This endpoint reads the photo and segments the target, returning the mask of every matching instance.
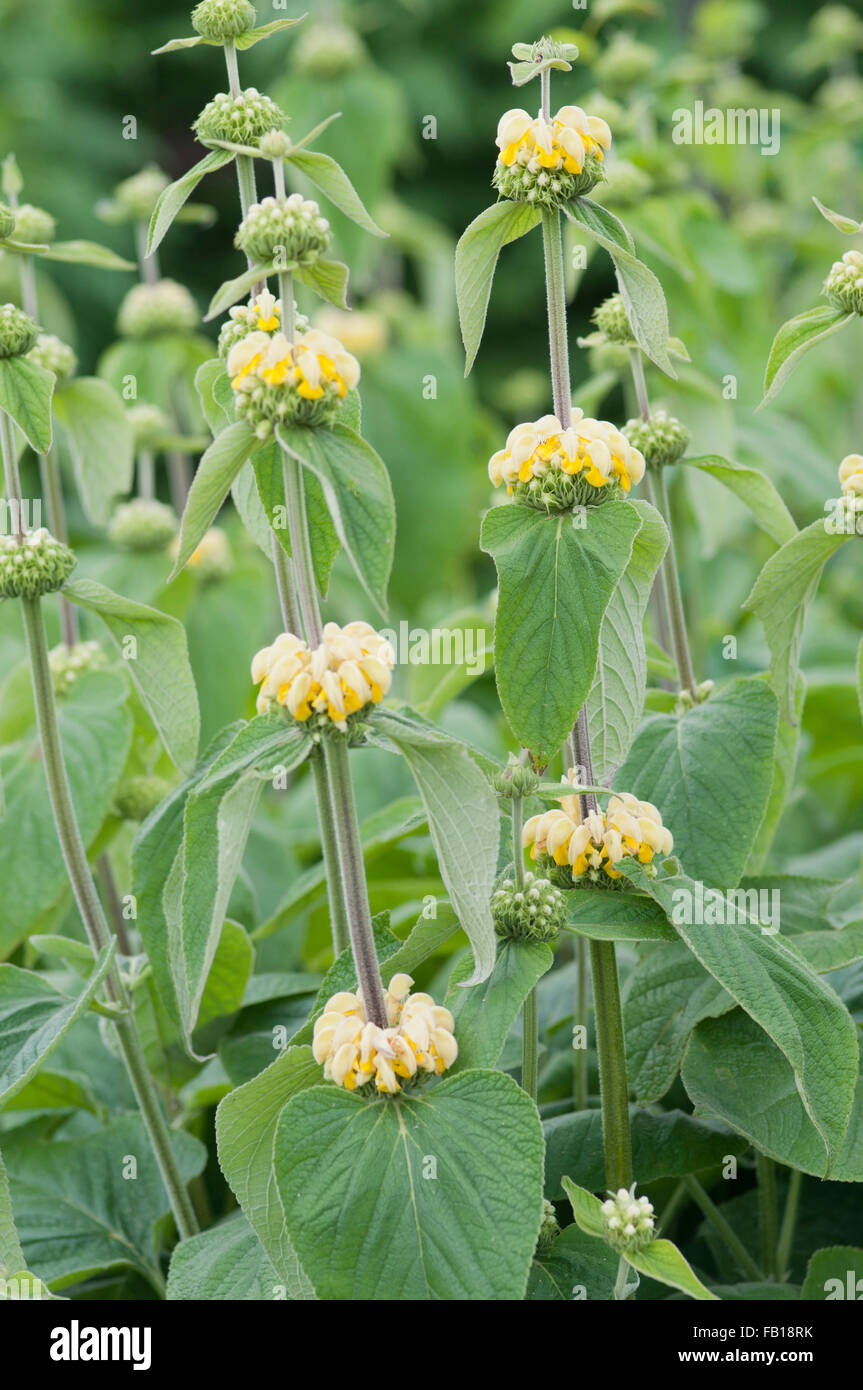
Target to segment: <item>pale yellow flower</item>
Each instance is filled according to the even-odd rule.
[[[328,388],[341,399],[358,384],[360,373],[359,363],[338,339],[317,329],[310,329],[297,335],[292,344],[281,330],[271,335],[262,331],[253,332],[234,345],[228,354],[227,369],[234,391],[252,392],[261,382],[271,386],[283,386],[294,389],[301,398],[318,401]]]
[[[839,466],[839,478],[843,494],[850,494],[856,497],[863,497],[863,455],[857,454],[850,454],[844,458]]]
[[[622,876],[616,865],[627,856],[648,865],[657,853],[667,855],[673,850],[673,838],[655,806],[624,792],[611,796],[606,812],[592,811],[582,818],[577,794],[562,795],[559,809],[553,808],[529,819],[523,827],[523,846],[531,848],[531,858],[550,858],[560,867],[569,866],[574,880],[587,874],[594,878],[601,872],[614,880]],[[575,774],[571,769],[564,783],[575,784]]]
[[[556,416],[548,415],[534,422],[518,425],[510,432],[504,448],[493,455],[489,463],[489,477],[495,486],[505,483],[510,494],[517,483],[544,476],[553,468],[571,475],[579,474],[594,487],[601,488],[611,481],[617,482],[626,493],[643,478],[645,466],[643,456],[613,424],[585,417],[580,409],[574,409],[571,425],[565,430]]]
[[[569,105],[562,108],[547,121],[541,113],[534,119],[522,108],[511,109],[503,114],[498,125],[496,141],[499,151],[499,162],[508,167],[519,164],[536,173],[541,169],[556,171],[562,169],[571,174],[581,173],[587,154],[593,154],[601,161],[611,144],[611,130],[602,118],[588,116],[580,107]]]
[[[390,688],[395,658],[392,646],[367,623],[359,621],[341,627],[334,623],[325,624],[319,647],[310,650],[304,640],[290,633],[283,633],[273,643],[256,654],[251,665],[252,682],[260,685],[257,701],[257,710],[263,714],[275,704],[285,706],[294,718],[303,723],[315,713],[326,715],[342,732],[347,728],[347,718],[368,704],[380,703]]]
[[[362,991],[338,993],[329,1000],[314,1026],[313,1051],[316,1060],[323,1065],[325,1078],[351,1091],[373,1084],[378,1092],[391,1095],[401,1090],[402,1082],[422,1073],[440,1075],[454,1063],[458,1054],[452,1015],[446,1008],[436,1005],[429,995],[422,993],[411,995],[412,977],[400,973],[392,979],[384,995],[388,1027],[382,1028],[367,1019]]]

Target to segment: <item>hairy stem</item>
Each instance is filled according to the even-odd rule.
[[[606,1182],[609,1189],[629,1188],[633,1180],[624,1037],[615,949],[613,941],[591,940],[589,944],[594,1001],[594,1011],[599,1067]]]
[[[7,498],[13,518],[15,534],[19,542],[23,539],[24,529],[23,500],[14,439],[11,423],[5,412],[0,412],[0,445],[2,449]]]
[[[771,1159],[759,1153],[757,1158],[759,1224],[761,1266],[765,1277],[772,1278],[776,1275],[778,1235],[778,1213],[775,1166]]]
[[[42,756],[57,833],[72,888],[94,956],[98,957],[112,939],[89,865],[74,810],[62,751],[40,598],[21,600],[25,627]],[[170,1134],[128,1006],[124,984],[115,964],[106,976],[106,992],[111,1002],[126,1011],[114,1020],[119,1045],[169,1198],[180,1236],[185,1239],[197,1231],[197,1221],[170,1142]]]
[[[560,211],[556,209],[542,211],[542,228],[545,263],[551,372],[554,412],[564,429],[569,427],[572,419],[571,392],[566,314],[565,278]]]
[[[48,454],[39,457],[42,486],[45,497],[50,531],[63,544],[68,544],[68,536],[59,465],[55,448],[53,446]],[[77,643],[79,631],[77,608],[60,592],[61,626],[65,645],[70,649]]]
[[[800,1170],[792,1169],[789,1172],[789,1180],[782,1223],[778,1241],[776,1261],[776,1275],[779,1282],[789,1277],[791,1252],[795,1232],[803,1175]]]
[[[538,1081],[538,1012],[536,987],[530,990],[524,1002],[522,1022],[523,1026],[523,1040],[521,1085],[535,1103],[537,1099]]]
[[[149,254],[147,249],[148,245],[149,230],[147,222],[137,221],[134,229],[136,256],[138,262],[140,278],[146,284],[151,285],[157,283],[160,278],[160,272],[158,254],[157,250]]]
[[[153,452],[148,449],[139,449],[137,457],[137,482],[139,499],[152,500],[155,496],[155,465]]]
[[[575,1049],[575,1104],[578,1111],[586,1109],[588,1101],[588,1052],[586,1044],[586,1032],[588,1024],[588,951],[587,940],[579,934],[576,944],[576,958],[578,971],[575,1022],[585,1030],[585,1046]]]
[[[117,939],[119,951],[126,956],[131,956],[133,952],[126,928],[126,924],[123,914],[121,900],[109,854],[106,852],[99,856],[97,870],[108,919],[114,934]]]
[[[314,751],[310,760],[315,784],[318,816],[331,919],[331,929],[335,956],[347,950],[351,943],[346,907],[339,870],[339,852],[336,819],[324,755],[319,748]]]
[[[737,1262],[742,1273],[752,1280],[759,1283],[763,1281],[762,1272],[726,1219],[705,1190],[694,1176],[688,1174],[683,1180],[686,1188],[693,1200],[723,1240],[726,1246]]]

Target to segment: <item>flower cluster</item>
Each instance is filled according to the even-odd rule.
[[[191,18],[192,25],[196,32],[206,39],[216,42],[223,42],[247,33],[256,23],[256,10],[249,0],[202,0],[192,11]]]
[[[571,426],[565,429],[556,416],[548,415],[534,422],[518,425],[509,434],[505,447],[494,454],[489,463],[489,476],[495,486],[506,483],[508,492],[519,500],[550,509],[564,509],[576,504],[600,501],[600,494],[628,493],[632,485],[641,482],[646,462],[641,454],[612,423],[584,417],[582,410],[575,409]]]
[[[635,340],[624,303],[621,295],[618,293],[606,298],[593,312],[592,320],[608,342],[624,345],[634,344]]]
[[[82,673],[103,668],[107,665],[107,658],[97,642],[92,640],[79,642],[70,647],[63,643],[50,650],[49,657],[49,665],[55,694],[59,696],[66,694]]]
[[[685,452],[691,439],[690,432],[682,422],[662,409],[657,409],[650,416],[649,420],[631,419],[624,426],[623,433],[630,442],[642,455],[648,467],[659,467],[671,465],[679,460]]]
[[[378,1092],[391,1096],[400,1091],[404,1082],[411,1083],[442,1072],[452,1066],[458,1055],[452,1014],[425,993],[409,994],[413,981],[408,974],[396,974],[391,981],[385,995],[387,1027],[383,1028],[367,1020],[362,992],[341,992],[331,998],[315,1024],[313,1046],[314,1058],[324,1066],[324,1076],[351,1091],[373,1084]]]
[[[627,857],[649,866],[655,854],[669,855],[673,847],[673,838],[655,806],[626,792],[612,795],[606,811],[593,810],[582,819],[577,794],[561,797],[560,809],[554,808],[528,819],[523,829],[523,846],[531,846],[531,859],[551,861],[551,865],[566,869],[573,881],[583,878],[599,883],[620,879],[623,875],[617,866]],[[575,776],[571,769],[567,780],[572,784]]]
[[[11,302],[0,306],[0,357],[4,358],[18,356],[29,352],[37,340],[38,328],[34,321],[25,313]]]
[[[863,253],[857,250],[846,251],[841,260],[834,263],[824,285],[824,294],[834,306],[847,312],[863,315]]]
[[[55,335],[40,333],[27,354],[28,358],[36,362],[41,366],[55,375],[59,386],[74,376],[78,365],[77,355],[72,348]]]
[[[264,290],[258,295],[251,298],[247,304],[237,305],[230,309],[228,319],[221,328],[218,343],[219,356],[226,358],[231,348],[238,342],[253,332],[274,332],[280,329],[283,308],[281,300],[274,297],[269,290]],[[305,320],[300,331],[305,331],[307,320]]]
[[[7,203],[0,201],[0,239],[5,239],[11,237],[15,229],[16,215],[15,210]]]
[[[54,240],[56,233],[56,220],[50,212],[26,202],[16,209],[14,233],[15,240],[29,245],[49,244]]]
[[[326,250],[330,240],[330,223],[321,214],[319,205],[296,192],[283,199],[268,197],[250,207],[239,228],[235,238],[235,246],[257,263],[270,263],[279,252],[289,262],[307,265],[313,263]]]
[[[227,357],[227,369],[235,395],[237,412],[252,424],[259,438],[266,439],[279,422],[318,425],[332,418],[348,391],[356,387],[360,376],[359,364],[337,339],[314,329],[297,333],[292,343],[281,331],[271,334],[263,330],[250,333],[232,346]]]
[[[111,519],[108,531],[109,539],[122,550],[132,552],[149,552],[162,551],[177,535],[177,519],[171,508],[155,499],[136,498],[118,505]]]
[[[565,915],[565,900],[562,892],[546,879],[539,878],[529,871],[524,876],[523,886],[519,887],[513,880],[507,880],[493,893],[491,901],[492,916],[497,934],[505,939],[541,942],[553,942],[557,937]]]
[[[0,535],[0,598],[20,597],[31,599],[59,590],[71,573],[77,562],[73,552],[44,528],[26,533],[20,540],[12,535]]]
[[[252,682],[261,685],[257,700],[258,712],[266,712],[275,704],[284,706],[295,719],[305,722],[317,713],[319,725],[326,727],[329,722],[342,732],[346,731],[348,718],[370,703],[380,703],[390,688],[395,657],[392,646],[367,623],[357,620],[342,627],[333,622],[325,624],[320,645],[311,650],[301,638],[289,633],[282,633],[274,643],[256,654],[251,666]]]
[[[269,131],[283,127],[286,119],[284,111],[270,98],[251,86],[235,97],[220,92],[206,105],[192,127],[201,143],[221,141],[247,145],[253,144]]]
[[[143,338],[171,332],[180,333],[195,330],[200,320],[200,314],[192,296],[186,287],[167,277],[154,284],[139,284],[130,289],[121,303],[117,319],[117,331],[124,337]]]
[[[213,526],[207,531],[187,562],[188,567],[196,571],[204,579],[218,579],[228,574],[232,567],[231,553],[227,534],[222,528]],[[171,548],[174,559],[179,552],[179,538],[175,538]]]
[[[155,452],[161,448],[164,440],[171,432],[170,421],[162,409],[157,405],[141,401],[127,408],[127,419],[133,430],[135,451],[147,450]]]
[[[599,117],[589,116],[578,106],[569,105],[561,108],[553,118],[547,119],[541,114],[535,118],[519,107],[508,111],[499,120],[496,141],[499,151],[493,182],[503,196],[516,201],[526,201],[548,206],[557,206],[587,192],[602,176],[602,161],[611,144],[611,132],[606,122]]]
[[[149,164],[114,187],[112,200],[99,204],[97,211],[104,220],[117,223],[128,222],[149,222],[159,197],[170,182],[167,176],[154,162]]]
[[[613,1247],[621,1252],[639,1250],[654,1240],[654,1207],[646,1196],[635,1197],[635,1183],[631,1189],[621,1188],[615,1193],[609,1192],[609,1197],[600,1207],[605,1220],[606,1238]]]
[[[835,522],[842,522],[842,529],[860,531],[860,519],[863,514],[863,455],[852,454],[845,457],[839,466],[839,477],[841,493],[835,515]]]

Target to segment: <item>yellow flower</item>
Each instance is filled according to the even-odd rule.
[[[587,154],[593,154],[601,161],[611,144],[611,130],[602,118],[588,116],[579,106],[563,106],[549,121],[541,114],[534,120],[526,110],[518,108],[507,111],[499,120],[496,141],[499,151],[499,162],[508,167],[518,164],[526,167],[533,173],[542,169],[556,171],[562,169],[571,174],[581,173]]]
[[[839,478],[843,494],[848,494],[858,497],[863,497],[863,455],[857,454],[850,454],[844,458],[839,467]]]
[[[212,527],[207,531],[187,562],[189,567],[196,570],[205,578],[222,577],[231,571],[231,552],[226,532],[221,527]],[[175,559],[179,552],[179,539],[177,535],[171,545],[171,553]]]
[[[625,493],[642,479],[645,466],[643,456],[612,423],[584,417],[581,410],[575,409],[571,426],[565,430],[556,416],[548,415],[535,422],[518,425],[511,431],[504,448],[493,455],[489,463],[489,477],[496,487],[504,481],[510,494],[517,483],[527,483],[533,478],[542,478],[553,468],[571,475],[581,475],[594,487],[601,488],[610,482],[617,482]]]
[[[341,399],[359,382],[360,371],[358,362],[337,339],[316,329],[297,334],[293,343],[280,331],[272,335],[262,331],[253,332],[234,345],[228,354],[227,368],[233,390],[240,392],[253,392],[262,382],[267,385],[291,388],[305,400],[319,400],[327,389]]]
[[[256,328],[265,331],[274,331],[279,327],[281,315],[281,301],[276,299],[269,290],[265,290],[252,300],[250,306],[256,314]]]
[[[359,621],[341,627],[334,623],[325,624],[321,645],[311,650],[304,640],[290,633],[282,633],[273,644],[256,653],[251,666],[252,682],[261,686],[257,699],[257,710],[263,714],[275,704],[285,706],[293,717],[304,723],[315,713],[328,717],[339,730],[346,730],[348,717],[370,703],[380,703],[390,688],[395,657],[392,647],[369,624]]]
[[[410,994],[413,979],[408,974],[396,974],[384,994],[388,1026],[382,1028],[367,1019],[362,991],[338,993],[329,1000],[314,1026],[313,1051],[316,1061],[324,1066],[324,1077],[351,1091],[374,1083],[376,1091],[392,1095],[401,1090],[401,1082],[423,1073],[440,1075],[455,1062],[459,1049],[453,1034],[454,1022],[450,1012],[424,993]]]
[[[561,796],[560,809],[553,808],[529,819],[523,829],[523,846],[531,847],[531,859],[550,858],[560,867],[569,867],[574,880],[586,875],[595,880],[602,873],[612,879],[621,878],[621,872],[615,866],[629,856],[649,865],[656,853],[668,855],[673,847],[673,838],[655,806],[626,792],[612,795],[605,813],[600,810],[590,812],[582,820],[577,794]],[[575,773],[571,770],[564,782],[575,783]]]

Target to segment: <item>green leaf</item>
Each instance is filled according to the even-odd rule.
[[[112,250],[97,243],[85,240],[68,241],[51,243],[46,251],[42,253],[41,259],[51,261],[96,267],[102,270],[119,271],[136,271],[135,263],[125,259]]]
[[[182,857],[180,914],[176,921],[167,911],[171,964],[183,1026],[188,1037],[197,1021],[203,991],[214,958],[233,885],[240,868],[252,818],[264,781],[272,777],[275,763],[289,773],[307,757],[311,746],[308,734],[299,726],[290,726],[277,715],[261,715],[245,726],[217,759],[191,793],[185,807]]]
[[[283,447],[319,480],[338,537],[363,588],[384,617],[387,611],[387,587],[392,566],[395,542],[395,507],[389,475],[377,453],[355,431],[337,423],[332,429],[313,429],[283,425],[277,426],[276,435]]]
[[[341,262],[325,260],[318,260],[309,266],[299,266],[296,273],[297,279],[317,293],[323,299],[341,309],[348,310],[347,293],[349,277],[348,267]]]
[[[853,313],[827,305],[820,305],[803,312],[787,321],[778,331],[772,345],[765,370],[763,398],[758,408],[762,407],[777,395],[806,352],[817,343],[832,335],[855,317]]]
[[[223,428],[201,457],[191,485],[182,517],[178,552],[169,580],[173,580],[185,566],[216,518],[239,471],[259,444],[252,428],[244,419]]]
[[[195,681],[190,664],[185,630],[178,620],[147,606],[121,596],[93,580],[73,579],[64,584],[63,592],[73,603],[99,615],[126,664],[126,669],[155,725],[167,752],[178,769],[193,765],[197,753],[200,719]]]
[[[858,649],[856,674],[857,678],[858,701],[860,707],[861,719],[863,719],[863,638]]]
[[[279,265],[274,260],[265,264],[252,266],[238,276],[222,284],[211,299],[203,322],[208,322],[226,311],[241,299],[246,297],[259,282],[265,281],[278,270],[295,270],[297,265],[293,262]]]
[[[764,817],[746,865],[746,874],[759,873],[769,852],[793,785],[800,737],[800,722],[805,696],[805,684],[803,677],[799,675],[794,706],[794,724],[780,718],[775,749],[771,791]]]
[[[74,1023],[86,1012],[99,991],[113,960],[115,944],[113,940],[101,953],[83,990],[74,999],[62,993],[40,974],[10,965],[0,965],[0,1108],[31,1080]]]
[[[195,386],[206,421],[214,437],[224,430],[226,425],[234,422],[232,399],[233,395],[223,359],[216,357],[203,362],[195,374]]]
[[[701,1022],[691,1036],[681,1073],[684,1086],[699,1115],[715,1116],[747,1138],[758,1150],[784,1164],[821,1178],[824,1174],[824,1143],[803,1102],[794,1070],[782,1052],[741,1008],[723,1016]],[[863,1081],[858,1078],[847,1132],[830,1167],[830,1178],[836,1182],[863,1182]]]
[[[271,528],[259,494],[254,468],[250,461],[242,466],[231,487],[231,496],[237,511],[248,534],[270,562],[273,558],[274,533]]]
[[[163,190],[154,208],[150,224],[148,242],[148,255],[152,255],[158,248],[178,213],[200,182],[208,173],[216,171],[231,162],[232,156],[228,151],[213,149],[187,173]],[[190,41],[175,41],[181,46],[187,46]],[[169,50],[165,48],[156,52]]]
[[[370,216],[345,172],[337,162],[329,156],[316,151],[295,149],[287,155],[287,161],[301,171],[343,214],[370,234],[384,238],[388,236]]]
[[[628,1263],[642,1274],[677,1289],[700,1301],[718,1301],[717,1296],[704,1286],[694,1273],[683,1255],[672,1242],[666,1239],[658,1239],[636,1252],[627,1252],[626,1258]]]
[[[275,20],[264,25],[255,27],[236,37],[234,42],[237,50],[246,50],[263,40],[280,31],[291,28],[303,21],[307,17],[305,14],[298,17]]]
[[[647,661],[644,644],[643,623],[655,576],[668,545],[668,531],[660,514],[647,502],[635,499],[631,504],[643,522],[634,540],[630,559],[605,611],[601,624],[596,672],[587,699],[587,710],[594,775],[599,781],[609,782],[628,753],[643,713],[647,676]]]
[[[198,34],[190,36],[171,40],[155,50],[151,51],[152,56],[156,56],[167,53],[187,49],[208,42],[208,41]]]
[[[159,1291],[163,1287],[159,1261],[159,1232],[170,1212],[169,1200],[144,1124],[137,1116],[122,1116],[82,1139],[7,1143],[5,1153],[18,1234],[33,1271],[56,1290],[111,1269],[125,1268],[137,1271]],[[171,1142],[184,1183],[201,1173],[206,1160],[206,1149],[188,1133],[172,1131]],[[132,1180],[131,1161],[136,1165]]]
[[[314,1298],[314,1291],[303,1271],[289,1238],[273,1166],[273,1145],[279,1116],[287,1102],[304,1090],[319,1084],[323,1070],[315,1061],[310,1047],[294,1047],[281,1053],[273,1063],[251,1081],[233,1091],[223,1099],[216,1112],[216,1136],[219,1162],[228,1183],[291,1299],[296,1300]]]
[[[373,714],[374,726],[392,742],[408,764],[425,807],[439,868],[454,910],[468,938],[474,957],[474,971],[468,983],[473,985],[486,979],[494,967],[496,942],[490,906],[499,849],[500,819],[495,795],[488,780],[465,747],[409,710],[391,711],[378,707]]]
[[[56,379],[54,375],[26,356],[0,358],[0,408],[14,420],[35,452],[45,455],[50,451],[52,440],[52,400]]]
[[[674,852],[694,877],[721,888],[733,887],[740,879],[763,818],[771,791],[778,713],[775,698],[763,679],[739,678],[684,714],[653,714],[645,720],[615,781],[617,786],[657,805],[674,838]]]
[[[257,1236],[243,1216],[236,1214],[222,1223],[179,1243],[172,1254],[166,1295],[168,1300],[245,1301],[261,1301],[278,1298],[280,1281]]]
[[[527,1298],[532,1301],[570,1301],[576,1298],[592,1301],[611,1301],[618,1271],[619,1257],[606,1242],[587,1237],[574,1222],[557,1236],[550,1248],[535,1255],[529,1283]]]
[[[456,290],[461,330],[466,356],[465,376],[469,373],[477,354],[484,330],[494,274],[501,249],[533,229],[540,221],[540,212],[529,205],[503,200],[484,210],[467,228],[458,242],[455,260]]]
[[[561,1180],[564,1192],[571,1205],[575,1222],[585,1234],[604,1240],[607,1228],[601,1209],[602,1204],[596,1196],[575,1183],[565,1175]]]
[[[834,211],[822,204],[818,198],[813,195],[812,200],[822,216],[838,230],[847,235],[853,235],[863,229],[863,224],[855,219]]]
[[[0,764],[8,809],[0,836],[0,881],[3,885],[3,910],[0,916],[0,957],[6,957],[41,917],[69,891],[69,882],[58,839],[46,783],[38,736],[30,732],[20,744],[0,749]],[[58,712],[63,753],[80,833],[89,850],[111,808],[117,783],[125,766],[132,735],[132,721],[127,707],[128,685],[117,673],[101,671],[82,674],[60,704]]]
[[[636,249],[632,235],[621,220],[609,209],[586,197],[582,197],[577,200],[577,217],[572,217],[572,221],[576,221],[598,239],[603,238],[613,243],[616,248],[634,254]],[[678,343],[677,339],[668,341]]]
[[[800,1297],[804,1301],[852,1300],[859,1301],[861,1284],[863,1284],[863,1248],[848,1246],[834,1246],[816,1251],[810,1259]]]
[[[747,1141],[732,1134],[720,1123],[695,1118],[679,1110],[653,1114],[632,1105],[630,1119],[634,1170],[642,1187],[654,1182],[718,1168],[729,1154],[739,1156],[746,1152]],[[543,1125],[546,1142],[545,1182],[547,1198],[554,1200],[564,1195],[563,1185],[566,1174],[574,1174],[582,1187],[592,1192],[604,1192],[606,1185],[601,1110],[594,1109],[551,1117]]]
[[[606,890],[581,887],[576,891],[566,893],[567,925],[580,935],[599,940],[660,941],[676,941],[676,935],[659,905],[646,895],[610,893]]]
[[[537,982],[552,967],[554,955],[550,945],[536,942],[501,941],[498,945],[496,962],[491,973],[485,981],[467,988],[461,987],[471,972],[471,961],[465,960],[458,963],[452,973],[445,1003],[453,1015],[459,1051],[456,1067],[459,1071],[471,1067],[494,1067],[498,1061],[511,1028],[520,1014],[524,1001]]]
[[[134,436],[127,412],[118,396],[106,381],[92,376],[71,380],[55,392],[53,403],[55,419],[65,433],[74,462],[78,491],[87,517],[96,526],[103,527],[107,524],[116,498],[128,493],[132,486],[134,462]]]
[[[835,992],[812,971],[800,954],[780,936],[765,934],[757,918],[729,903],[724,911],[724,930],[710,920],[692,923],[676,920],[683,915],[708,917],[708,912],[681,913],[679,905],[697,903],[698,885],[682,873],[650,878],[639,865],[626,866],[625,875],[661,903],[680,936],[704,967],[776,1044],[793,1069],[803,1103],[824,1143],[828,1171],[836,1160],[850,1120],[858,1071],[858,1051],[855,1027],[849,1013]]]
[[[681,462],[688,467],[695,467],[715,478],[736,495],[749,509],[761,528],[769,534],[780,546],[797,534],[797,527],[785,503],[771,480],[758,470],[714,455],[693,458],[684,458]]]
[[[326,597],[331,569],[341,545],[318,477],[309,470],[301,470],[314,572],[316,584],[322,596]],[[255,476],[260,501],[270,525],[283,549],[290,555],[285,496],[282,451],[276,440],[271,440],[253,455],[251,461]]]
[[[574,515],[548,515],[527,507],[508,505],[492,508],[483,519],[480,547],[494,558],[499,578],[499,597],[495,628],[496,678],[504,713],[516,738],[529,749],[537,763],[544,766],[562,745],[588,695],[596,668],[600,631],[603,618],[631,555],[634,541],[643,519],[629,503],[612,501]]]
[[[724,1013],[734,1007],[734,1001],[700,964],[684,942],[650,951],[638,964],[628,979],[623,1001],[626,1042],[627,1072],[631,1093],[644,1105],[659,1101],[672,1085],[679,1071],[691,1032],[702,1019]]]
[[[289,1234],[320,1298],[330,1300],[522,1300],[542,1212],[542,1139],[533,1101],[503,1073],[475,1070],[445,1079],[432,1089],[371,1102],[331,1086],[318,1086],[293,1098],[281,1113],[274,1148],[275,1172]]]
[[[792,537],[767,561],[743,606],[757,615],[763,624],[771,654],[770,670],[771,682],[779,700],[783,718],[794,723],[794,700],[797,683],[800,651],[807,609],[817,590],[823,568],[827,560],[848,538],[846,534],[829,531],[825,519],[813,523]]]
[[[0,1280],[25,1268],[25,1259],[14,1223],[8,1179],[1,1155],[0,1156]]]
[[[608,252],[615,267],[621,296],[634,337],[641,350],[670,377],[676,379],[677,374],[669,354],[669,329],[667,304],[660,282],[650,269],[633,254],[633,250],[621,244],[620,239],[608,235],[607,229],[600,230],[594,205],[583,206],[591,201],[578,198],[564,211],[571,219],[586,230],[592,238]]]

